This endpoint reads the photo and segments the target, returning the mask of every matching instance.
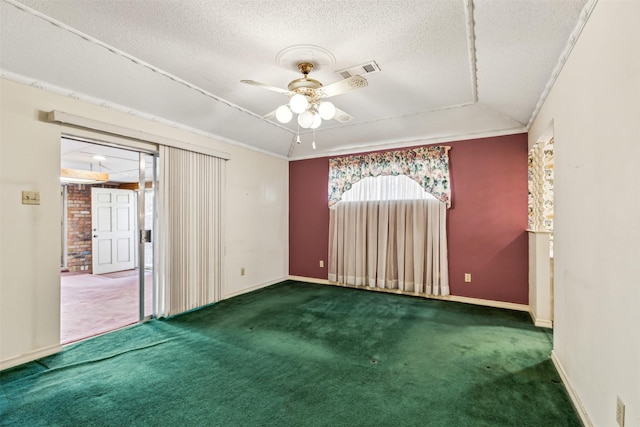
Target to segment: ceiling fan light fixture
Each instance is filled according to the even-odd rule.
[[[299,114],[303,113],[309,107],[309,103],[306,96],[299,94],[295,94],[290,98],[290,102],[289,104],[291,109],[294,113]]]
[[[313,121],[310,127],[312,129],[316,129],[321,125],[322,121],[320,114],[316,113],[314,113],[313,116]]]
[[[298,116],[298,124],[303,128],[307,129],[311,127],[314,121],[314,117],[315,113],[311,110],[307,110]]]
[[[276,111],[276,119],[281,123],[287,123],[291,121],[293,115],[291,110],[290,109],[287,105],[281,105]]]
[[[315,138],[315,130],[321,126],[324,120],[328,121],[334,119],[342,124],[348,122],[354,118],[343,111],[336,108],[332,102],[323,101],[324,99],[368,86],[367,80],[359,75],[345,76],[343,80],[325,86],[319,81],[308,77],[309,73],[316,68],[317,59],[313,53],[316,47],[309,45],[298,45],[291,48],[287,48],[278,54],[278,62],[281,66],[285,63],[289,64],[293,58],[303,57],[295,62],[299,71],[304,76],[288,83],[287,90],[250,80],[241,80],[241,83],[248,84],[289,96],[289,104],[281,105],[275,110],[262,117],[262,119],[271,119],[275,116],[278,122],[285,124],[290,122],[295,114],[297,117],[297,131],[295,142],[300,145],[300,128],[313,130],[312,148],[316,149]],[[362,68],[367,72],[379,71],[375,62],[376,67],[365,63]],[[330,54],[331,64],[335,63],[335,59]],[[292,142],[291,150],[295,147]],[[327,65],[322,61],[322,65]]]
[[[331,120],[335,116],[336,110],[336,109],[333,103],[326,101],[325,102],[321,102],[318,107],[318,111],[320,116],[323,120]]]

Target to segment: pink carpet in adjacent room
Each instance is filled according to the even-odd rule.
[[[66,344],[137,323],[139,319],[139,282],[138,269],[101,275],[70,273],[62,273],[61,278],[61,343]],[[145,315],[150,315],[152,311],[152,276],[150,272],[145,274]]]

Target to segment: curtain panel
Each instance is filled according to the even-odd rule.
[[[392,200],[347,202],[343,201],[330,208],[330,229],[329,244],[330,254],[328,279],[333,282],[357,286],[366,286],[374,288],[393,289],[409,292],[436,295],[449,295],[446,225],[446,205],[435,198],[418,200]]]
[[[158,190],[158,201],[157,264],[158,300],[156,310],[159,316],[170,316],[220,300],[223,275],[224,224],[223,211],[225,196],[226,161],[220,158],[161,145]]]
[[[367,154],[329,159],[329,207],[333,206],[340,201],[344,192],[349,190],[354,184],[364,178],[369,177],[396,175],[406,175],[415,181],[425,190],[444,203],[447,208],[451,206],[451,192],[450,188],[448,147],[442,146],[437,146]]]

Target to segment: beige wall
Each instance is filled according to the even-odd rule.
[[[640,1],[599,1],[541,111],[529,133],[531,146],[551,127],[555,140],[555,313],[554,354],[594,426],[616,426],[616,397],[620,396],[626,405],[626,426],[640,426],[640,166],[640,24]]]
[[[60,206],[59,190],[60,138],[63,127],[42,120],[43,112],[58,110],[198,145],[210,147],[230,154],[227,171],[226,238],[224,298],[280,281],[288,276],[288,165],[286,160],[231,145],[66,97],[5,80],[0,81],[0,369],[59,350]],[[38,206],[21,205],[22,190],[40,191],[42,203]],[[246,275],[240,276],[241,267],[246,268]]]

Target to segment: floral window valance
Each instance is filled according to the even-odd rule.
[[[450,147],[438,146],[367,154],[329,159],[329,207],[333,206],[340,201],[344,192],[349,190],[353,184],[366,177],[374,177],[382,175],[405,175],[413,179],[425,190],[444,203],[449,208],[451,204],[448,151]]]

